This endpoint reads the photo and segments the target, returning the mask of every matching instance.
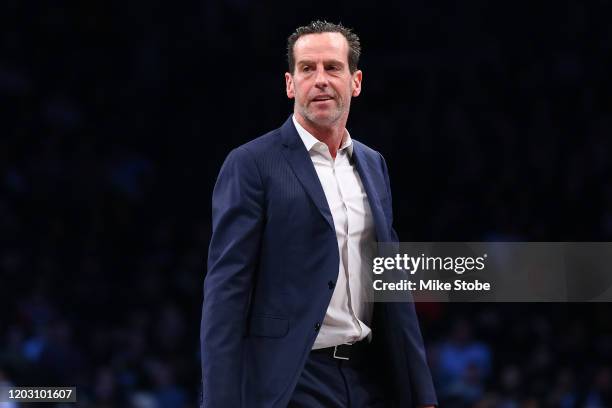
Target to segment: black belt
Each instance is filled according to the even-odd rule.
[[[363,340],[353,344],[343,344],[331,347],[316,349],[312,350],[311,353],[322,354],[326,355],[333,359],[342,360],[349,360],[353,359],[358,360],[362,360],[368,357],[369,344],[367,340]]]

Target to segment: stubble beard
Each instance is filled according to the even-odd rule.
[[[298,105],[298,110],[304,119],[316,126],[328,127],[333,125],[337,123],[342,117],[345,110],[344,104],[336,99],[334,99],[335,105],[333,109],[329,111],[328,115],[322,116],[318,115],[310,109],[309,105]]]

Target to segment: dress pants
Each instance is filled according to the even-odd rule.
[[[381,373],[377,373],[374,364],[369,364],[367,360],[349,360],[333,359],[328,355],[311,352],[307,360],[289,404],[288,408],[384,408],[388,407],[382,385],[378,381],[381,377]]]

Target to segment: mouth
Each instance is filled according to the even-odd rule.
[[[333,100],[334,99],[330,96],[326,95],[321,95],[323,96],[318,96],[312,99],[313,102],[323,102],[331,100]]]

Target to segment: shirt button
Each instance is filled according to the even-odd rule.
[[[318,332],[320,330],[321,324],[322,323],[317,322],[315,325],[315,332]]]
[[[335,284],[334,282],[330,280],[328,283],[328,286],[330,290],[334,289],[335,288]]]

